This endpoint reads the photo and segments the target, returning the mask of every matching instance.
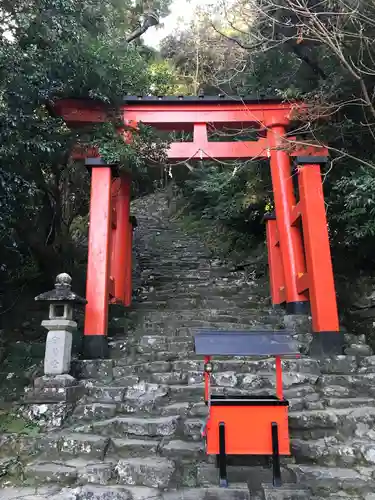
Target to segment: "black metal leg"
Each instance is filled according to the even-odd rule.
[[[282,483],[281,478],[280,459],[279,450],[278,427],[277,422],[272,422],[271,426],[272,438],[272,453],[273,475],[273,485],[278,488]]]
[[[225,423],[222,421],[219,425],[219,465],[220,483],[220,487],[228,487],[227,472],[226,450],[225,443]]]

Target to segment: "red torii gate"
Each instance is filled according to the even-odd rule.
[[[162,130],[181,130],[193,133],[193,141],[172,143],[167,155],[170,161],[193,159],[270,159],[270,164],[276,215],[266,217],[266,229],[272,301],[274,305],[285,304],[288,314],[304,313],[310,304],[314,336],[312,351],[319,354],[337,352],[341,347],[338,316],[320,168],[327,160],[328,150],[322,147],[302,147],[289,154],[286,147],[286,135],[296,108],[303,108],[303,103],[284,103],[279,99],[265,99],[225,97],[148,97],[126,96],[120,109],[125,127],[135,128],[139,122]],[[89,246],[86,296],[87,300],[84,333],[85,357],[89,359],[107,357],[107,342],[108,302],[129,306],[131,302],[131,273],[132,221],[130,217],[130,195],[131,179],[129,175],[117,176],[111,166],[104,164],[97,152],[85,153],[86,164],[91,170],[91,188]],[[52,112],[63,118],[68,126],[73,128],[84,124],[103,122],[108,119],[109,107],[92,100],[64,99],[55,102]],[[251,128],[257,131],[258,139],[254,141],[230,142],[210,142],[207,130],[226,128]],[[295,159],[299,201],[297,201],[292,178],[291,157]],[[75,156],[82,159],[82,153]]]

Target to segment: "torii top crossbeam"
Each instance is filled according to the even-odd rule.
[[[175,142],[171,144],[168,153],[168,160],[204,159],[213,158],[220,160],[234,159],[267,158],[272,144],[268,131],[274,127],[283,127],[285,133],[293,122],[295,111],[303,109],[304,105],[300,102],[284,102],[279,98],[229,97],[220,95],[216,96],[188,97],[180,96],[153,97],[126,96],[117,110],[122,115],[124,126],[134,128],[139,122],[159,130],[193,132],[193,142]],[[68,126],[72,128],[88,123],[98,123],[106,121],[111,108],[101,102],[81,99],[63,99],[55,102],[53,112],[62,117]],[[250,129],[257,132],[257,139],[252,141],[213,142],[209,139],[208,131],[221,130],[225,128],[243,130]],[[290,156],[326,154],[321,148],[305,147],[292,152]]]

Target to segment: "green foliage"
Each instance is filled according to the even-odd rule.
[[[130,142],[124,141],[123,135],[119,130],[119,124],[121,130],[121,122],[115,120],[104,123],[98,124],[91,128],[80,140],[81,144],[89,147],[93,146],[97,148],[102,159],[109,164],[116,164],[120,170],[136,174],[142,171],[146,171],[148,165],[157,165],[165,163],[167,159],[166,154],[167,140],[163,140],[152,128],[139,124],[138,130],[128,130],[132,137]]]
[[[13,413],[2,412],[0,415],[0,432],[5,433],[10,433],[26,435],[31,437],[35,437],[40,433],[40,429],[38,425],[26,420],[22,417],[18,416]]]
[[[139,40],[130,44],[125,43],[126,34],[135,28],[143,12],[144,2],[127,0],[38,0],[34,2],[17,1],[2,2],[0,13],[0,126],[0,274],[2,282],[31,280],[39,276],[50,282],[56,272],[62,269],[74,273],[74,268],[85,257],[78,252],[70,230],[75,220],[86,216],[88,209],[89,177],[84,167],[69,160],[72,147],[81,140],[88,140],[88,130],[69,130],[60,119],[50,115],[49,106],[55,98],[68,97],[92,98],[107,103],[116,108],[126,94],[147,94],[167,87],[170,75],[151,68],[153,61],[145,53]],[[144,167],[146,163],[163,157],[163,141],[141,130],[132,146],[124,145],[116,133],[114,123],[93,132],[93,138],[101,136],[104,140],[101,146],[103,154],[108,160],[120,159],[121,163],[135,169]],[[166,12],[169,0],[156,0],[147,6]]]
[[[154,95],[171,95],[177,93],[179,90],[177,84],[177,76],[175,70],[168,60],[163,60],[157,59],[149,65],[149,69],[148,69],[152,82],[150,85],[150,89]]]
[[[264,228],[262,221],[263,214],[270,202],[268,191],[269,185],[268,170],[262,162],[250,162],[244,165],[223,166],[215,165],[209,165],[195,169],[189,178],[181,182],[177,182],[188,204],[185,212],[194,214],[199,218],[216,223],[225,235],[220,241],[226,241],[226,247],[232,251],[236,246],[238,250],[249,245],[249,239],[263,238]]]
[[[198,16],[187,32],[167,38],[162,47],[163,52],[175,65],[186,80],[197,78],[209,83],[205,88],[209,94],[213,89],[230,95],[277,96],[286,101],[293,99],[303,100],[309,106],[304,121],[289,133],[309,142],[327,144],[330,148],[331,163],[323,173],[324,189],[335,261],[346,261],[349,256],[364,266],[374,267],[372,252],[375,239],[374,208],[374,172],[375,102],[373,89],[375,84],[374,45],[375,28],[372,20],[375,14],[374,3],[361,1],[353,12],[341,3],[334,1],[298,4],[292,0],[282,0],[276,4],[266,1],[257,3],[256,8],[247,2],[236,0],[215,24],[225,35],[217,44],[218,32],[212,29],[211,20]],[[245,192],[261,201],[252,212],[254,218],[272,203],[272,188],[268,177],[257,180],[257,173],[248,165],[244,166],[248,176],[231,178],[230,168],[223,165],[214,174],[211,169],[201,170],[199,179],[193,176],[184,191],[192,209],[206,217],[223,222],[241,233],[249,230],[248,213],[241,208]],[[261,228],[254,223],[251,230],[256,233]],[[230,50],[232,55],[223,60],[221,56]],[[262,172],[269,171],[269,165],[263,165]]]
[[[375,171],[373,170],[357,167],[356,171],[352,171],[338,179],[333,187],[332,192],[333,201],[331,209],[331,218],[333,227],[337,233],[338,243],[347,247],[362,245],[362,250],[366,247],[369,251],[373,244],[375,233]]]

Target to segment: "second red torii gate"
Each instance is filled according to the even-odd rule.
[[[287,135],[295,110],[303,108],[303,103],[284,103],[279,99],[264,99],[224,97],[148,97],[126,96],[120,110],[124,125],[131,128],[140,123],[162,130],[181,130],[193,133],[193,141],[172,143],[167,154],[170,161],[193,159],[270,159],[276,216],[266,218],[271,291],[273,304],[285,304],[287,312],[292,314],[304,312],[309,303],[311,309],[314,337],[312,349],[319,354],[337,352],[341,344],[334,283],[320,170],[320,165],[327,161],[327,149],[322,147],[303,147],[288,153],[291,140]],[[117,177],[110,165],[104,165],[96,151],[84,154],[87,166],[92,169],[90,215],[89,248],[86,297],[88,301],[85,318],[85,358],[104,358],[107,353],[108,302],[131,305],[131,263],[132,223],[130,219],[130,175]],[[69,127],[107,121],[110,109],[103,104],[90,100],[66,99],[55,102],[53,112],[63,118]],[[227,127],[239,129],[254,129],[258,140],[235,142],[214,142],[209,140],[208,130],[219,130]],[[291,167],[291,157],[295,157],[299,201],[294,190]]]

